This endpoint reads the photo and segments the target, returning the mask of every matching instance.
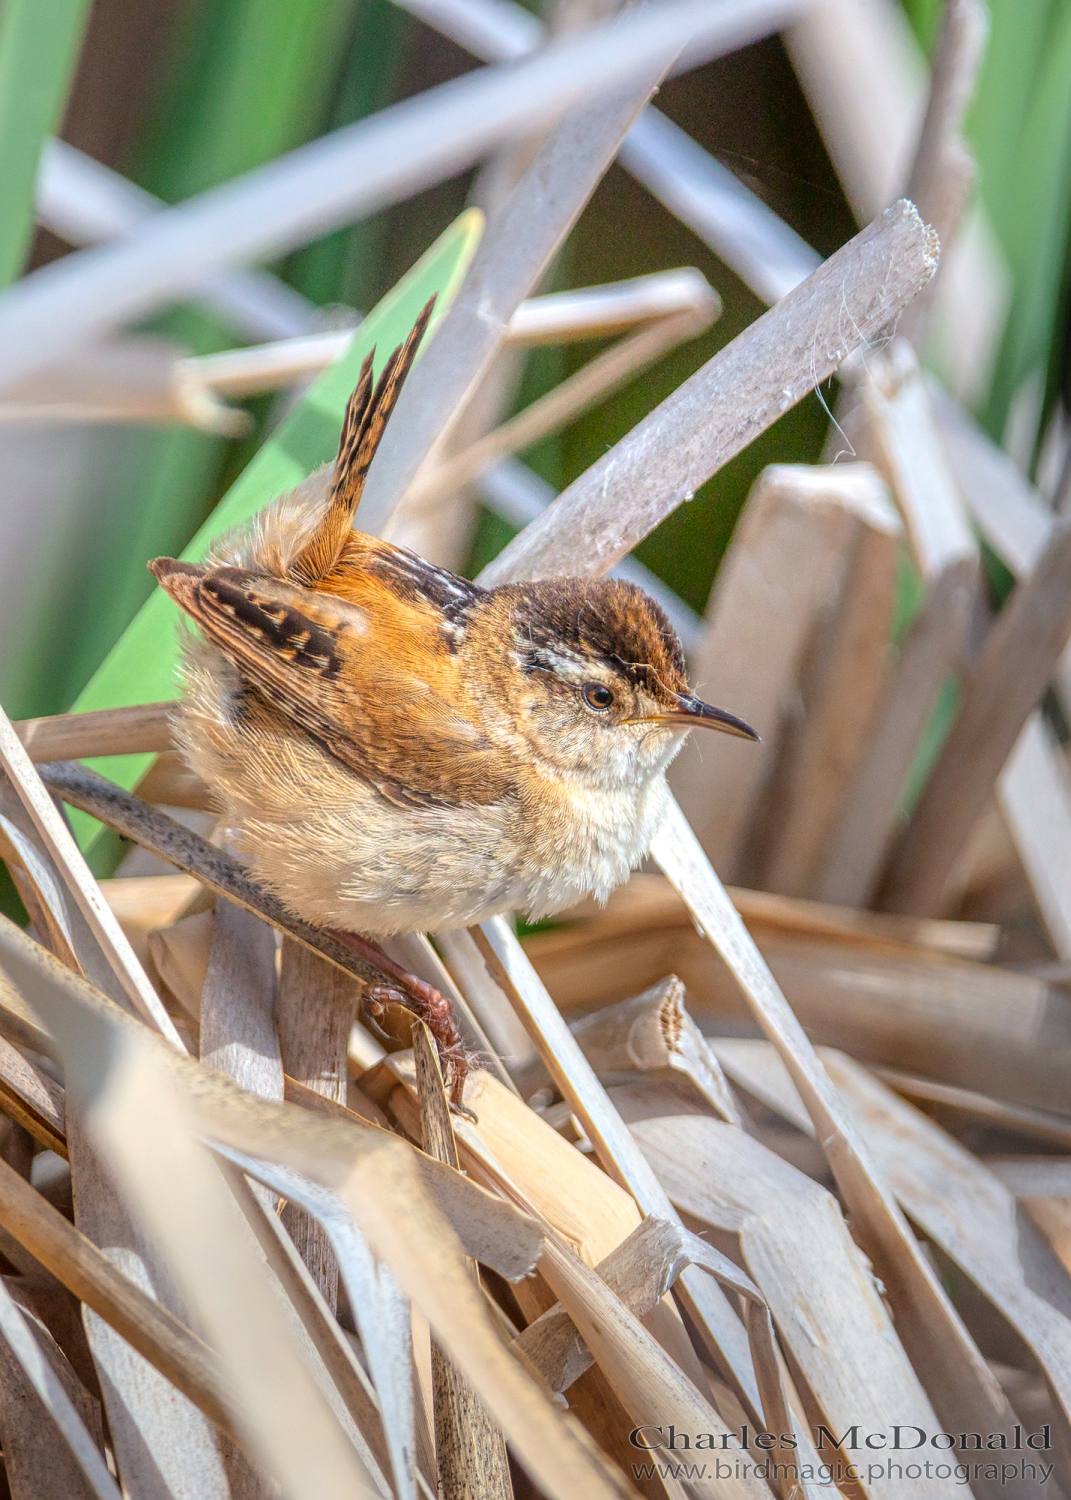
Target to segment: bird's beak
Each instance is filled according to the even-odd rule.
[[[692,728],[704,728],[716,730],[752,741],[760,741],[760,736],[746,722],[732,714],[704,702],[691,694],[680,694],[677,698],[677,708],[670,712],[649,716],[638,722],[664,724]]]

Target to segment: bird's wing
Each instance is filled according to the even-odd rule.
[[[164,588],[265,700],[391,801],[410,806],[465,803],[486,805],[500,800],[510,792],[497,755],[480,730],[431,680],[437,666],[433,655],[430,674],[406,662],[406,654],[377,639],[374,614],[335,595],[311,591],[276,578],[232,567],[202,568],[165,558],[150,565]]]

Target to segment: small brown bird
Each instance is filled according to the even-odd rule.
[[[159,558],[149,566],[203,634],[186,646],[180,738],[190,765],[218,796],[235,840],[255,876],[300,917],[326,928],[371,935],[458,928],[514,907],[535,918],[560,910],[589,892],[603,900],[643,857],[667,803],[665,772],[689,728],[704,727],[756,739],[744,722],[695,698],[688,689],[680,643],[660,607],[635,585],[574,577],[486,590],[351,526],[368,469],[430,316],[430,303],[373,388],[370,355],[348,406],[337,459],[218,545],[205,567]]]

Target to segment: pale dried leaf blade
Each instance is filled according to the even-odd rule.
[[[350,1344],[316,1286],[295,1247],[268,1201],[256,1194],[239,1165],[249,1165],[254,1179],[259,1175],[259,1164],[217,1147],[217,1154],[235,1197],[274,1272],[278,1276],[351,1421],[370,1451],[363,1456],[385,1493],[388,1487],[385,1476],[390,1470],[390,1456],[384,1439],[382,1419],[373,1389]]]
[[[305,1366],[263,1263],[259,1261],[226,1188],[205,1151],[192,1137],[162,1060],[135,1034],[103,1033],[98,1024],[95,1044],[108,1058],[108,1083],[94,1098],[87,1117],[90,1129],[139,1219],[153,1235],[193,1311],[220,1352],[228,1373],[238,1425],[266,1470],[294,1494],[309,1485],[325,1496],[378,1496],[378,1490]]]
[[[87,1430],[62,1384],[48,1362],[6,1286],[0,1278],[0,1334],[23,1370],[29,1383],[51,1416],[79,1466],[97,1500],[119,1500],[119,1490],[109,1471],[102,1455]]]
[[[392,1472],[399,1500],[412,1500],[415,1495],[413,1387],[409,1348],[409,1307],[383,1266],[377,1266],[366,1243],[337,1194],[322,1187],[290,1169],[216,1147],[221,1156],[239,1170],[278,1192],[284,1201],[298,1205],[325,1228],[345,1282],[378,1399],[387,1472]],[[269,1255],[269,1260],[278,1263],[278,1255]],[[310,1289],[319,1291],[310,1276]],[[256,1231],[263,1244],[262,1230]]]
[[[849,1058],[830,1049],[822,1049],[823,1060],[859,1122],[861,1131],[905,1210],[1002,1312],[1032,1351],[1047,1378],[1067,1435],[1071,1410],[1071,1278],[1054,1257],[1045,1268],[1045,1296],[1033,1289],[1040,1262],[1039,1247],[1031,1244],[1030,1226],[1017,1221],[1013,1194],[951,1136]]]
[[[996,1430],[1011,1417],[1005,1398],[940,1285],[859,1138],[811,1044],[765,964],[676,804],[652,842],[651,854],[687,902],[697,922],[724,958],[757,1020],[778,1049],[804,1101],[853,1218],[854,1228],[887,1288],[897,1311],[899,1333],[944,1425],[969,1430]]]

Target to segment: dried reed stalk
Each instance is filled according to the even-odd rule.
[[[0,1279],[0,1336],[12,1359],[3,1361],[5,1375],[11,1369],[11,1360],[20,1369],[25,1383],[37,1397],[59,1432],[76,1465],[74,1472],[60,1457],[56,1478],[74,1486],[67,1494],[87,1493],[79,1481],[84,1478],[89,1492],[99,1500],[119,1500],[120,1492],[108,1469],[103,1455],[88,1431],[63,1383],[42,1351],[7,1286]],[[18,1439],[14,1433],[7,1437],[10,1427],[5,1426],[5,1444]],[[53,1496],[58,1500],[62,1491],[53,1490]],[[38,1428],[36,1435],[39,1439],[46,1434]],[[14,1393],[9,1386],[5,1394],[10,1398]]]
[[[466,1379],[455,1369],[437,1341],[432,1341],[432,1364],[436,1442],[441,1500],[513,1500],[505,1441]],[[421,1109],[424,1151],[457,1171],[459,1164],[442,1077],[434,1044],[423,1022],[413,1027],[413,1047]],[[478,1268],[470,1262],[472,1275],[478,1283]]]
[[[225,1494],[227,1483],[217,1430],[196,1404],[175,1393],[166,1379],[89,1307],[83,1315],[92,1356],[104,1376],[104,1394],[114,1452],[126,1484],[155,1484],[161,1474],[173,1485],[189,1485],[210,1496]],[[146,1295],[181,1310],[158,1250],[141,1232],[117,1194],[86,1133],[81,1110],[65,1099],[65,1120],[76,1223]],[[67,966],[49,970],[60,975],[86,973],[101,985],[115,1008],[127,1005],[127,994],[78,905],[68,898],[63,880],[49,852],[38,843],[32,866],[40,905],[53,905],[52,920],[43,930],[64,933],[62,948]],[[37,1046],[48,1056],[59,1056],[59,1049],[29,1008],[30,1026],[21,996],[10,996],[4,1014],[17,1017],[9,1038],[23,1044],[37,1032]],[[48,956],[9,924],[5,929],[35,961],[48,961]],[[22,831],[27,839],[41,838],[24,813]]]
[[[909,203],[903,202],[890,209],[710,360],[572,485],[486,568],[480,579],[486,584],[582,572],[596,575],[615,563],[747,444],[838,367],[846,356],[885,328],[934,273],[938,250],[936,240]]]
[[[546,1066],[593,1143],[605,1170],[634,1197],[642,1212],[673,1220],[677,1217],[665,1193],[631,1136],[505,920],[497,917],[473,931],[494,976],[510,1000]],[[690,1313],[704,1334],[710,1353],[720,1368],[725,1369],[746,1404],[758,1418],[764,1408],[749,1349],[739,1324],[720,1291],[705,1277],[688,1273],[681,1290],[688,1295]]]
[[[12,927],[0,927],[3,967],[28,990],[60,1036],[70,1077],[90,1061],[89,1035],[98,1047],[132,1049],[146,1081],[137,1112],[151,1111],[165,1084],[196,1115],[200,1129],[226,1146],[288,1165],[335,1190],[378,1254],[386,1257],[404,1289],[425,1311],[436,1334],[484,1400],[525,1464],[549,1495],[574,1494],[578,1477],[592,1495],[622,1494],[619,1483],[570,1423],[564,1423],[501,1349],[482,1302],[467,1277],[443,1208],[461,1232],[470,1254],[510,1277],[525,1273],[533,1262],[533,1226],[452,1172],[412,1153],[402,1142],[371,1126],[347,1126],[258,1100],[187,1059],[153,1047],[147,1033]],[[239,1279],[226,1267],[214,1286],[194,1285],[188,1220],[182,1216],[179,1227],[158,1230],[192,1300],[211,1326],[245,1326],[246,1263]],[[278,1399],[264,1382],[272,1364],[250,1363],[247,1334],[238,1333],[229,1347],[237,1364],[236,1389],[257,1402],[250,1439],[272,1454],[289,1422],[268,1429],[265,1418]],[[144,1137],[109,1129],[109,1160],[125,1152],[135,1178],[134,1190],[156,1223],[169,1223],[178,1206],[164,1197],[164,1183],[134,1158],[146,1149]],[[232,1221],[213,1210],[196,1227],[225,1245],[233,1243]],[[183,1181],[208,1194],[206,1178],[186,1159]],[[334,1484],[331,1452],[316,1467]],[[307,1447],[292,1440],[286,1446],[292,1463]],[[177,1127],[168,1134],[167,1151],[177,1150]],[[153,1131],[153,1149],[164,1152],[157,1125]]]
[[[0,1161],[0,1224],[87,1307],[91,1308],[223,1431],[234,1433],[226,1382],[216,1354],[167,1308],[152,1299],[108,1260],[96,1246],[5,1163]]]
[[[31,760],[36,762],[149,752],[162,752],[173,748],[170,714],[175,706],[171,703],[156,703],[17,721],[13,727]]]
[[[813,1120],[827,1158],[853,1218],[853,1228],[887,1288],[896,1311],[901,1339],[941,1420],[949,1426],[1008,1421],[1007,1402],[935,1276],[882,1177],[878,1174],[853,1122],[840,1101],[811,1044],[772,977],[679,810],[675,808],[652,842],[652,855],[683,896],[696,919],[726,961],[755,1016],[777,1048]]]
[[[173,1024],[97,886],[70,831],[57,811],[5,712],[0,707],[0,763],[18,793],[45,846],[134,1008],[177,1048],[184,1046]]]

